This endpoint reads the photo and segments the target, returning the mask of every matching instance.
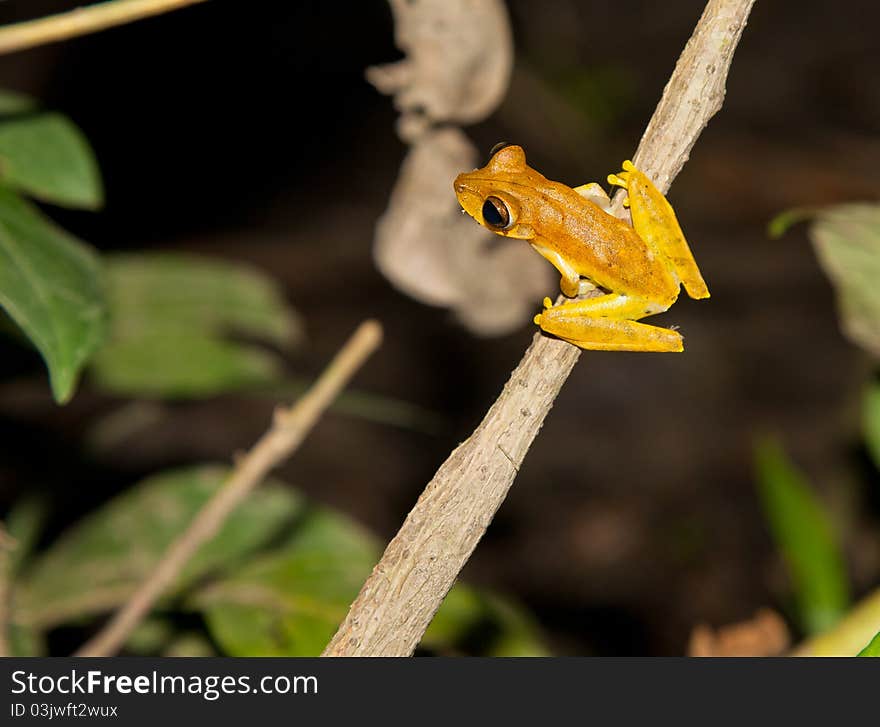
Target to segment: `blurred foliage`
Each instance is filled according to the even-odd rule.
[[[8,571],[12,578],[16,576],[22,564],[32,551],[40,535],[46,516],[47,504],[44,500],[34,497],[29,497],[21,500],[8,514],[4,522],[6,531],[12,542],[7,562]]]
[[[158,613],[137,630],[127,648],[134,653],[206,653],[216,647],[228,655],[318,655],[329,640],[381,552],[378,541],[346,517],[325,508],[312,506],[292,489],[277,482],[267,482],[228,518],[218,535],[202,547],[161,602]],[[15,585],[13,623],[35,643],[49,629],[66,624],[85,624],[123,603],[152,568],[161,554],[223,482],[229,471],[223,467],[205,466],[164,473],[146,480],[95,511],[60,536],[46,551],[32,557]],[[446,654],[477,648],[479,653],[530,655],[545,653],[530,618],[518,607],[501,598],[458,585],[453,590],[424,638],[423,647]],[[177,631],[175,616],[201,615],[208,632]]]
[[[3,92],[0,96],[0,151],[0,305],[40,352],[48,368],[55,400],[62,404],[71,398],[81,369],[101,344],[106,332],[106,310],[99,259],[94,250],[54,225],[42,212],[19,196],[19,192],[43,201],[70,207],[94,209],[103,203],[100,176],[90,147],[75,126],[62,115],[47,113],[33,113],[33,101],[17,94]]]
[[[75,126],[62,115],[36,112],[31,98],[0,91],[0,184],[0,304],[46,360],[56,401],[69,401],[82,368],[88,364],[93,382],[113,395],[170,399],[204,397],[246,388],[253,393],[305,385],[285,378],[279,350],[288,351],[303,342],[302,324],[273,278],[238,263],[181,254],[115,254],[100,258],[93,250],[54,225],[19,193],[56,205],[94,210],[103,203],[100,176],[89,146]],[[259,489],[227,520],[216,537],[202,547],[163,598],[158,612],[133,634],[129,648],[132,652],[175,655],[232,654],[317,655],[326,644],[379,554],[379,542],[343,516],[307,505],[292,489],[271,481]],[[8,514],[8,529],[18,546],[4,566],[14,585],[14,613],[8,636],[13,654],[46,654],[46,633],[59,626],[82,626],[122,604],[149,573],[173,539],[182,532],[228,474],[224,468],[200,467],[161,474],[146,480],[71,526],[44,553],[29,554],[38,536],[44,508],[35,501],[23,501]],[[524,654],[543,653],[527,616],[508,602],[458,586],[425,641],[426,647],[454,653],[458,641],[484,625],[493,634],[482,649]],[[408,405],[362,394],[344,397],[340,405],[372,417],[438,427],[429,414]],[[205,629],[192,630],[192,613],[204,621]],[[111,415],[114,431],[120,427],[120,417]]]
[[[880,204],[848,204],[824,209],[810,226],[810,235],[821,263],[836,289],[842,328],[849,337],[876,357],[880,357],[880,250]]]
[[[546,656],[550,655],[538,638],[539,628],[528,612],[509,599],[487,591],[474,589],[460,583],[450,591],[421,641],[421,647],[442,650],[444,644],[465,644],[477,642],[483,644],[482,653],[487,656]]]
[[[819,261],[835,288],[842,329],[850,339],[876,357],[880,357],[880,287],[877,282],[880,278],[880,205],[873,203],[849,203],[824,208],[791,210],[778,215],[770,224],[771,235],[779,236],[792,224],[807,219],[811,220],[808,233],[813,243]]]
[[[776,442],[767,439],[757,446],[756,456],[759,490],[768,522],[789,569],[802,626],[810,633],[822,632],[837,621],[848,604],[849,590],[842,553],[825,508]],[[841,328],[851,340],[875,357],[880,356],[880,228],[880,205],[873,203],[848,203],[829,207],[792,209],[777,215],[768,226],[770,237],[779,237],[793,225],[803,221],[809,221],[808,233],[820,264],[835,288]],[[880,469],[880,384],[874,379],[866,388],[862,403],[862,429],[865,446],[875,465]],[[824,639],[822,648],[838,651],[830,633]],[[876,637],[861,655],[880,650]]]
[[[776,215],[767,225],[767,233],[771,239],[777,239],[784,235],[790,228],[797,224],[811,219],[817,215],[819,208],[807,208],[796,208],[784,211]]]
[[[31,97],[24,94],[6,89],[0,89],[0,117],[29,112],[34,110],[37,105],[36,101]]]
[[[574,111],[588,120],[588,127],[594,127],[600,130],[609,128],[616,124],[627,110],[632,107],[637,91],[637,83],[633,75],[623,66],[574,65],[568,64],[558,68],[549,68],[539,64],[540,73],[550,88],[566,101]]]
[[[253,558],[243,567],[196,591],[186,605],[204,612],[211,633],[227,654],[238,656],[306,656],[319,654],[332,635],[380,554],[377,542],[348,519],[327,510],[306,508],[281,543],[269,553]]]
[[[241,264],[183,254],[115,254],[105,257],[108,298],[111,315],[110,339],[97,353],[90,368],[95,384],[117,395],[181,398],[204,397],[224,392],[279,381],[282,373],[281,357],[251,342],[260,341],[288,349],[302,342],[303,330],[298,315],[287,305],[277,284],[269,276]]]
[[[863,397],[862,420],[863,434],[867,450],[871,457],[876,468],[880,471],[880,381],[875,381],[870,382]]]
[[[775,540],[785,560],[793,587],[799,622],[808,633],[819,632],[831,626],[842,615],[849,603],[849,586],[841,550],[834,534],[831,522],[823,506],[800,473],[794,466],[776,440],[764,439],[757,444],[755,455],[759,493],[764,512]]]
[[[72,122],[60,114],[44,113],[6,121],[0,124],[0,180],[7,186],[41,201],[74,208],[97,209],[103,204],[103,192],[97,164],[86,139]]]
[[[858,656],[863,657],[880,657],[880,632],[878,632],[867,646],[863,650],[859,652]]]
[[[144,481],[87,516],[57,539],[49,550],[34,559],[20,581],[16,598],[17,620],[44,628],[112,609],[121,604],[147,575],[173,538],[181,533],[223,478],[225,470],[219,467],[202,467],[161,474]],[[231,515],[219,533],[194,556],[167,595],[170,599],[188,585],[229,564],[238,562],[269,541],[290,522],[302,505],[278,483],[267,483]]]
[[[41,533],[47,512],[47,504],[44,500],[33,497],[28,497],[20,501],[8,514],[4,522],[10,544],[5,563],[5,573],[1,576],[11,583],[17,579],[23,563],[28,559]],[[8,625],[7,634],[9,642],[10,656],[40,656],[47,655],[47,648],[42,634],[39,630],[13,622]]]

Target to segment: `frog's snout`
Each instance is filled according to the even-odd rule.
[[[473,185],[468,183],[467,174],[464,173],[457,176],[453,185],[454,191],[461,207],[470,215],[475,216],[482,203],[482,197],[479,191]]]

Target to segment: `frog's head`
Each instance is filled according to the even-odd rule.
[[[529,218],[529,199],[534,196],[534,176],[541,178],[539,174],[527,166],[524,151],[520,146],[508,145],[496,150],[485,167],[456,176],[454,187],[457,198],[463,209],[485,228],[504,236],[528,240],[535,238],[535,229],[526,223]]]

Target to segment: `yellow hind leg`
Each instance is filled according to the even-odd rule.
[[[710,294],[677,220],[674,211],[668,201],[654,186],[647,176],[633,166],[632,161],[623,161],[623,172],[609,175],[608,182],[627,189],[627,205],[631,210],[634,228],[641,238],[666,259],[674,270],[690,297],[695,299],[708,298]]]
[[[679,352],[683,350],[683,340],[680,334],[672,330],[636,322],[633,318],[643,317],[645,313],[645,301],[616,294],[608,294],[590,299],[563,303],[554,307],[548,297],[544,299],[545,310],[535,317],[535,322],[545,331],[584,349],[597,350],[669,352]]]

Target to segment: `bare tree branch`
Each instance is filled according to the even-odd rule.
[[[309,390],[290,407],[277,409],[271,426],[246,455],[239,459],[226,482],[195,516],[189,526],[168,548],[151,574],[99,633],[77,651],[76,656],[111,656],[121,648],[133,630],[149,612],[155,602],[176,579],[186,564],[202,545],[216,534],[227,518],[272,469],[295,452],[324,412],[381,341],[382,329],[376,321],[366,321],[357,330]]]
[[[10,53],[95,32],[204,1],[206,0],[114,0],[75,9],[70,11],[32,20],[0,27],[0,54]]]
[[[431,480],[361,590],[341,626],[324,651],[325,656],[410,656],[434,615],[502,503],[528,449],[537,434],[558,393],[581,353],[571,345],[538,334],[492,407],[474,433],[453,452]],[[642,139],[635,160],[664,194],[688,158],[689,152],[704,127],[722,104],[730,62],[755,0],[710,0],[683,52]],[[620,195],[615,210],[621,216]]]

